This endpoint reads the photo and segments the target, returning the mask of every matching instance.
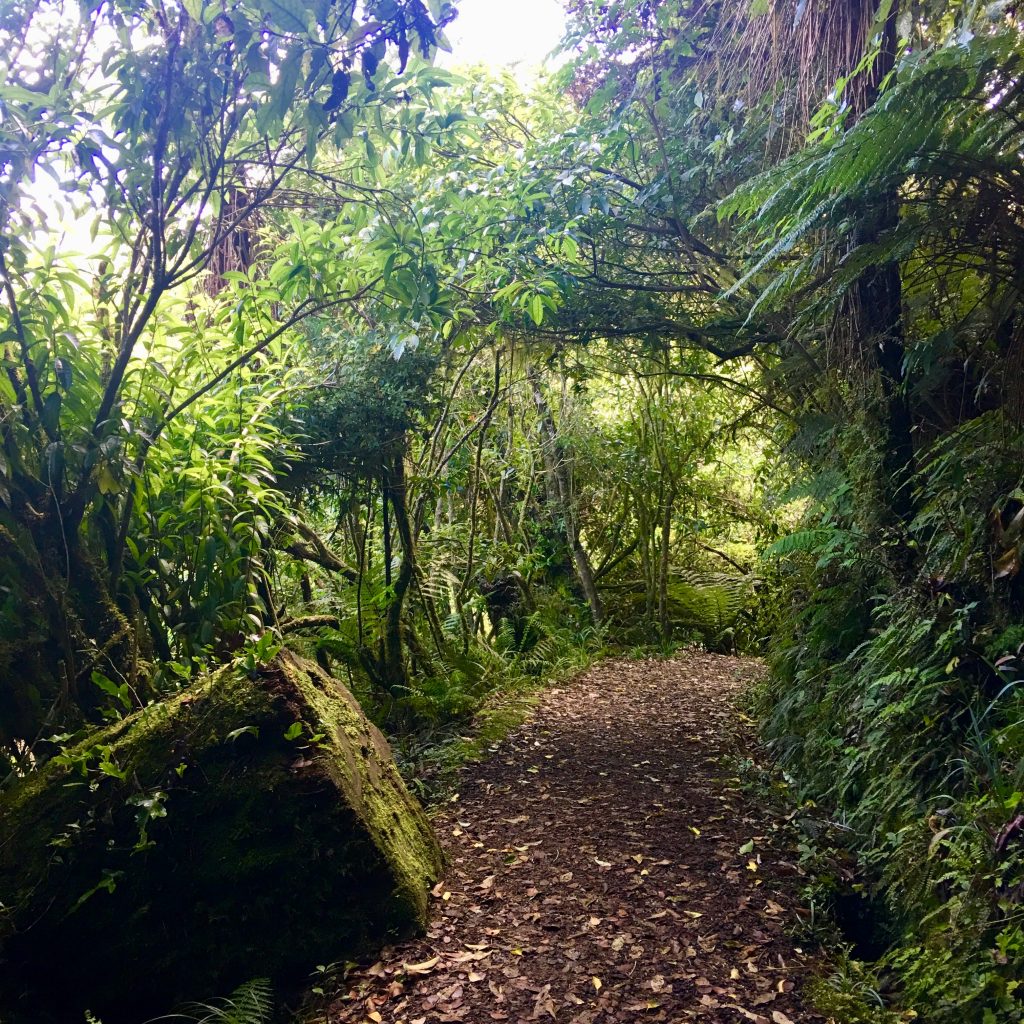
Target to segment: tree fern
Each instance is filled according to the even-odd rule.
[[[907,55],[899,64],[895,80],[868,113],[849,130],[803,150],[781,165],[746,182],[719,205],[719,218],[738,217],[748,222],[747,232],[761,247],[729,294],[736,293],[770,271],[774,276],[762,281],[755,307],[778,308],[797,291],[829,282],[817,297],[833,303],[870,265],[905,259],[940,217],[947,233],[949,196],[935,192],[944,183],[956,182],[960,201],[972,203],[969,181],[986,181],[1013,200],[1021,201],[1017,157],[1023,137],[1024,88],[1019,75],[1021,60],[1019,33],[1010,30]],[[839,239],[852,237],[857,225],[870,219],[877,204],[895,191],[914,198],[915,214],[879,239],[849,251],[836,246]],[[795,264],[786,261],[798,246],[810,247]],[[840,262],[826,275],[830,250]],[[805,313],[814,310],[814,301],[804,303]]]
[[[780,495],[777,500],[781,506],[807,497],[819,503],[827,503],[849,491],[850,483],[844,474],[836,469],[826,469],[796,482]]]
[[[799,553],[816,553],[820,552],[832,531],[824,529],[805,529],[796,531],[781,538],[763,551],[762,557],[766,559],[780,558]]]
[[[673,614],[682,624],[698,630],[711,641],[718,642],[726,631],[733,628],[739,616],[750,602],[754,591],[754,577],[721,573],[707,573],[690,570],[675,573],[668,588]]]

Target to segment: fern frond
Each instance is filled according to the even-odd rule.
[[[762,558],[767,559],[779,558],[798,553],[817,553],[822,549],[832,531],[821,529],[807,529],[797,531],[779,539],[762,552]]]
[[[268,979],[258,978],[249,981],[240,986],[229,996],[210,1004],[200,1003],[190,1004],[186,1012],[162,1017],[147,1023],[154,1024],[158,1021],[173,1020],[188,1021],[194,1024],[268,1024],[274,1009],[273,990]]]

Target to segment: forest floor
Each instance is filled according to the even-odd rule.
[[[823,1020],[801,1001],[800,982],[813,975],[815,964],[788,936],[795,919],[799,873],[771,814],[743,789],[736,775],[736,757],[751,753],[751,728],[734,705],[738,694],[763,669],[754,659],[688,653],[672,660],[606,661],[544,696],[530,719],[486,761],[465,768],[461,790],[434,820],[450,864],[445,879],[434,889],[432,918],[427,937],[386,949],[377,961],[353,970],[326,1015],[329,1022],[408,1024],[558,1021],[591,1024],[631,1021],[797,1024]]]

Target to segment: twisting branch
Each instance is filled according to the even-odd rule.
[[[0,276],[3,282],[3,290],[10,310],[11,320],[19,346],[22,363],[34,407],[48,437],[51,441],[55,439],[56,433],[43,417],[43,405],[36,368],[30,352],[26,333],[2,248],[0,250]],[[20,390],[20,380],[16,383],[12,380],[16,390]]]

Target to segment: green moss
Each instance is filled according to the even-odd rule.
[[[351,806],[360,808],[360,816],[377,845],[385,852],[403,898],[421,923],[426,924],[428,882],[437,878],[441,854],[434,835],[419,805],[406,789],[383,736],[365,717],[352,695],[314,665],[288,656],[287,664],[309,707],[317,711],[319,730],[331,737],[331,748],[342,754],[328,759],[326,765]]]
[[[316,963],[339,959],[380,942],[386,935],[419,929],[426,920],[427,891],[440,872],[440,852],[425,817],[402,783],[385,742],[341,685],[321,670],[285,652],[252,678],[239,671],[222,671],[184,694],[95,734],[71,756],[80,760],[99,744],[125,779],[50,764],[0,801],[0,832],[11,838],[0,846],[0,887],[7,913],[0,919],[2,952],[23,990],[2,992],[6,1003],[38,1021],[41,1007],[78,1018],[87,1005],[107,1021],[139,1019],[168,1010],[176,1001],[228,990],[257,973],[298,980]],[[149,846],[140,843],[140,799],[155,798],[168,815],[144,823]],[[101,889],[81,898],[109,878],[114,891]]]
[[[441,742],[432,737],[427,744],[405,750],[402,757],[403,771],[410,785],[414,785],[419,796],[429,806],[446,801],[458,786],[460,768],[483,758],[530,717],[545,688],[554,683],[554,679],[518,679],[515,684],[491,694],[470,722],[461,727],[463,731]]]

